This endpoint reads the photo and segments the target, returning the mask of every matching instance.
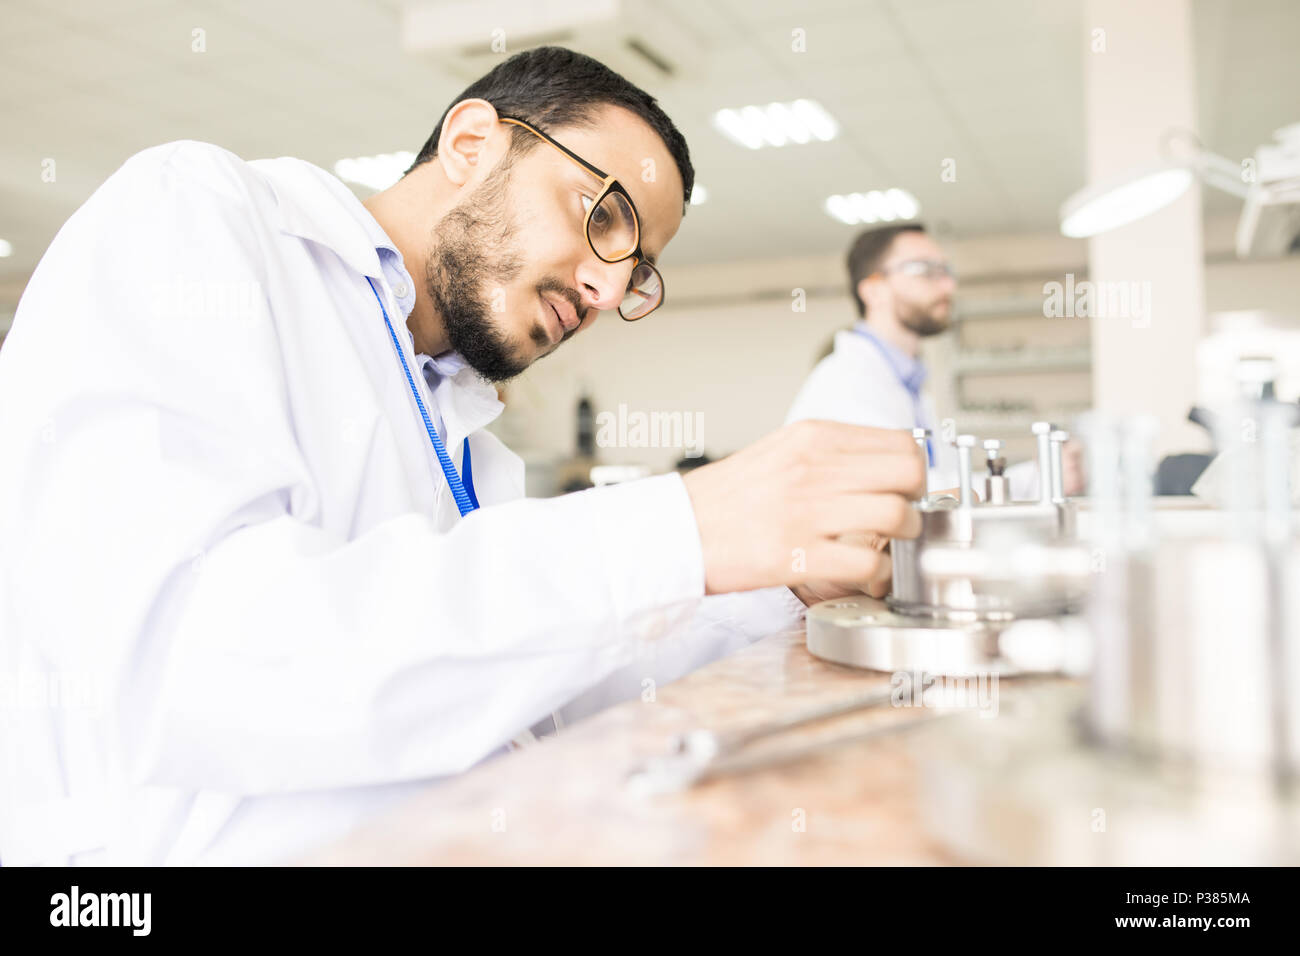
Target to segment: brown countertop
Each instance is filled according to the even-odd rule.
[[[685,791],[647,796],[626,785],[628,773],[644,758],[664,755],[670,736],[698,728],[727,732],[891,685],[890,677],[825,663],[807,653],[802,630],[773,635],[656,691],[654,702],[631,701],[598,714],[535,746],[494,759],[457,778],[430,786],[427,792],[301,862],[326,865],[655,864],[753,865],[758,864],[947,864],[957,862],[924,834],[917,817],[917,777],[909,751],[917,735],[943,733],[943,720],[901,733],[841,743],[801,760],[707,781]],[[783,749],[796,742],[850,736],[865,729],[935,714],[924,709],[884,706],[791,731],[764,746]]]

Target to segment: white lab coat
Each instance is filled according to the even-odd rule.
[[[920,403],[923,421],[918,423],[911,396],[879,349],[864,336],[848,329],[835,334],[833,352],[818,363],[798,393],[787,416],[786,423],[810,419],[822,419],[883,428],[911,429],[920,426],[930,428],[934,434],[932,441],[935,460],[929,474],[929,486],[933,489],[955,488],[959,484],[956,448],[941,437],[942,423],[937,416],[931,396],[922,389]],[[1037,466],[1027,462],[1011,466],[1007,471],[1013,499],[1031,499],[1037,497]],[[982,483],[974,480],[971,485],[980,492]],[[978,470],[980,457],[977,453],[974,464]]]
[[[0,680],[0,863],[246,863],[285,859],[335,837],[430,779],[466,770],[566,703],[574,717],[667,680],[773,630],[797,624],[802,606],[786,588],[702,600],[703,560],[690,500],[676,474],[547,500],[524,500],[523,462],[484,428],[502,410],[493,389],[466,367],[420,390],[458,467],[469,435],[480,510],[460,519],[366,277],[375,278],[413,371],[422,367],[404,320],[413,298],[405,269],[394,290],[376,247],[392,244],[350,191],[327,173],[295,158],[246,163],[216,146],[181,141],[133,156],[60,230],[26,289],[0,360]]]

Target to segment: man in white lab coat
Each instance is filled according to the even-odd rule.
[[[215,145],[171,142],[131,157],[62,227],[27,286],[0,364],[0,863],[249,863],[289,858],[336,836],[430,780],[470,768],[549,713],[601,688],[611,700],[792,623],[827,581],[878,586],[888,559],[840,540],[842,534],[915,535],[923,466],[906,434],[823,422],[791,427],[683,478],[673,474],[548,500],[523,500],[523,463],[484,428],[502,409],[493,389],[609,310],[644,320],[662,294],[655,261],[679,227],[694,176],[683,138],[652,98],[591,59],[549,47],[509,58],[457,98],[403,180],[363,203],[329,173],[295,158],[246,162]]]
[[[930,394],[923,388],[928,373],[920,358],[921,341],[950,329],[956,278],[947,257],[919,222],[867,229],[853,242],[847,257],[849,284],[860,319],[849,329],[836,333],[833,352],[820,361],[799,392],[787,416],[787,422],[824,419],[888,428],[928,428],[934,433],[929,443],[931,488],[952,488],[958,484],[956,450],[944,437]],[[1037,469],[1034,463],[1022,463],[1007,469],[1013,498],[1028,499],[1037,496]],[[1082,483],[1078,446],[1066,445],[1064,477],[1066,494],[1079,494]]]

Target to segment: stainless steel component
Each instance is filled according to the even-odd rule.
[[[1050,435],[1053,429],[1050,422],[1036,422],[1031,425],[1031,430],[1036,437],[1037,443],[1037,456],[1040,496],[1040,503],[1047,504],[1052,502],[1050,477],[1052,473],[1052,459]]]
[[[1244,398],[1256,401],[1273,401],[1276,397],[1277,364],[1271,356],[1244,356],[1239,359],[1236,369],[1238,386]]]
[[[809,609],[807,619],[807,644],[811,654],[838,663],[891,673],[902,671],[971,678],[990,675],[1009,676],[1030,673],[1076,672],[1086,665],[1086,644],[1067,619],[1056,618],[955,621],[897,613],[880,600],[862,596],[824,602]]]
[[[740,753],[725,759],[710,763],[692,782],[714,779],[720,776],[743,774],[805,759],[850,744],[915,730],[955,716],[956,711],[921,711],[907,718],[849,733],[800,743],[787,747],[759,753]]]
[[[699,759],[712,759],[733,754],[761,739],[850,713],[890,704],[891,690],[872,689],[864,694],[799,712],[782,718],[730,733],[719,734],[708,730],[693,731],[674,738],[670,743],[670,752],[691,755]]]
[[[667,754],[644,761],[633,769],[628,780],[629,787],[638,793],[649,794],[677,791],[719,776],[746,772],[801,759],[815,753],[850,742],[907,730],[948,715],[949,711],[932,711],[903,720],[835,736],[804,741],[782,748],[764,750],[751,748],[756,743],[818,722],[893,704],[895,695],[892,688],[870,690],[863,694],[738,731],[721,733],[701,728],[670,739]]]
[[[1009,479],[1005,476],[1006,460],[1000,453],[1005,444],[996,438],[983,441],[983,447],[985,451],[988,474],[985,479],[985,502],[992,504],[1006,504],[1011,500]]]
[[[1259,311],[1239,311],[1218,313],[1210,316],[1206,326],[1208,333],[1197,346],[1197,384],[1196,405],[1205,410],[1217,409],[1242,396],[1244,387],[1248,387],[1257,401],[1270,398],[1293,403],[1300,398],[1300,310],[1293,309],[1290,314]]]
[[[922,454],[928,466],[929,458],[929,441],[931,437],[931,430],[918,427],[912,429],[912,435]],[[929,470],[927,466],[924,482],[924,493],[927,497],[930,493],[929,480]]]
[[[1168,524],[1156,535],[1152,521],[1150,427],[1135,423],[1112,423],[1089,429],[1093,476],[1119,475],[1121,487],[1108,478],[1096,486],[1094,548],[1102,559],[1088,614],[1096,645],[1093,688],[1085,723],[1094,742],[1166,761],[1198,763],[1228,771],[1294,773],[1300,770],[1300,698],[1288,690],[1300,681],[1300,624],[1291,605],[1300,588],[1300,569],[1281,457],[1286,444],[1285,409],[1275,403],[1254,403],[1216,414],[1219,443],[1230,467],[1227,474],[1232,505],[1216,531],[1203,526],[1183,532]],[[1225,677],[1242,692],[1224,693]]]
[[[957,449],[959,465],[959,506],[963,509],[969,509],[972,505],[973,492],[971,486],[973,473],[972,468],[971,450],[976,445],[976,438],[971,435],[959,435],[955,442]]]
[[[1206,866],[1211,865],[1297,865],[1300,861],[1300,802],[1293,796],[1280,798],[1265,778],[1250,778],[1187,766],[1154,768],[1138,753],[1091,746],[1079,737],[1077,716],[1086,699],[1085,689],[1055,686],[1003,697],[996,721],[960,716],[944,724],[943,734],[927,734],[911,749],[920,777],[918,812],[926,830],[957,855],[971,862],[1004,865]]]
[[[998,646],[998,637],[1010,622],[1060,617],[1077,610],[1092,578],[1090,558],[1075,543],[1075,504],[1047,488],[1038,502],[1011,502],[1000,440],[992,439],[982,443],[990,474],[985,480],[986,500],[979,501],[972,488],[972,450],[981,444],[974,435],[961,434],[955,440],[959,469],[957,496],[926,496],[917,506],[923,528],[917,539],[891,541],[893,588],[884,605],[846,601],[828,602],[810,611],[807,624],[809,649],[816,655],[847,664],[885,670],[914,666],[929,667],[942,674],[1009,671],[1011,666]],[[1052,428],[1047,422],[1035,425],[1043,473],[1050,476]],[[925,433],[918,429],[912,433],[920,443]]]
[[[1049,435],[1051,446],[1051,497],[1054,502],[1064,500],[1063,455],[1063,447],[1069,438],[1069,433],[1063,430],[1052,430]]]
[[[922,571],[932,579],[977,578],[991,582],[1023,582],[1039,585],[1050,581],[1083,586],[1093,573],[1091,554],[1077,546],[1025,543],[1005,552],[976,548],[927,548],[921,558]]]
[[[1262,387],[1244,404],[1217,406],[1213,416],[1226,486],[1226,509],[1156,508],[1151,496],[1155,421],[1092,416],[1084,424],[1092,492],[1087,521],[1087,545],[1097,571],[1088,602],[1088,636],[1093,658],[1089,687],[1075,700],[1058,690],[1022,714],[1005,707],[999,721],[959,726],[920,755],[923,818],[930,831],[959,853],[977,861],[1018,864],[1300,864],[1300,674],[1300,558],[1287,464],[1291,408],[1266,398]],[[980,570],[930,558],[930,573]]]
[[[1005,556],[1022,546],[1067,544],[1073,540],[1074,516],[1071,502],[1050,503],[1046,506],[1033,502],[992,503],[944,508],[927,502],[920,510],[923,530],[917,539],[891,541],[893,582],[888,604],[899,613],[952,621],[1004,620],[1019,616],[1041,616],[1072,612],[1080,605],[1084,582],[1058,583],[1036,579],[1009,580],[1003,575],[963,579],[950,576],[936,577],[926,571],[925,556],[930,550],[971,550]]]

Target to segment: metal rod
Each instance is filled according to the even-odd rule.
[[[646,792],[660,792],[684,789],[705,778],[723,772],[730,761],[746,759],[741,757],[746,747],[755,741],[774,736],[821,721],[892,704],[894,700],[893,684],[887,687],[877,687],[849,698],[810,708],[745,729],[720,733],[705,729],[700,729],[675,736],[670,741],[667,756],[649,758],[638,765],[630,774],[629,783],[633,788]],[[796,745],[795,751],[807,745]]]
[[[961,711],[931,711],[875,727],[827,739],[804,743],[772,752],[751,755],[747,754],[737,755],[706,765],[693,783],[730,775],[739,775],[805,759],[851,744],[913,730],[957,716]]]
[[[1061,501],[1065,500],[1063,477],[1063,447],[1070,437],[1068,432],[1061,430],[1052,430],[1049,436],[1051,443],[1051,484],[1052,500]]]
[[[929,442],[932,432],[928,429],[918,427],[912,429],[912,433],[914,440],[920,449],[924,460],[926,464],[923,499],[930,494],[929,477]]]
[[[1052,498],[1051,478],[1052,470],[1051,459],[1052,455],[1050,435],[1053,429],[1050,422],[1040,421],[1032,424],[1031,429],[1037,440],[1039,484],[1039,501],[1045,504],[1051,502]]]
[[[717,754],[722,755],[733,752],[759,739],[854,712],[890,704],[893,699],[893,686],[882,689],[874,689],[864,694],[841,701],[819,706],[766,722],[754,727],[730,733],[713,735],[718,745]],[[679,747],[683,737],[674,744]]]
[[[973,494],[971,486],[972,476],[972,450],[978,441],[974,435],[959,435],[956,440],[959,466],[959,507],[965,510],[973,506]]]

